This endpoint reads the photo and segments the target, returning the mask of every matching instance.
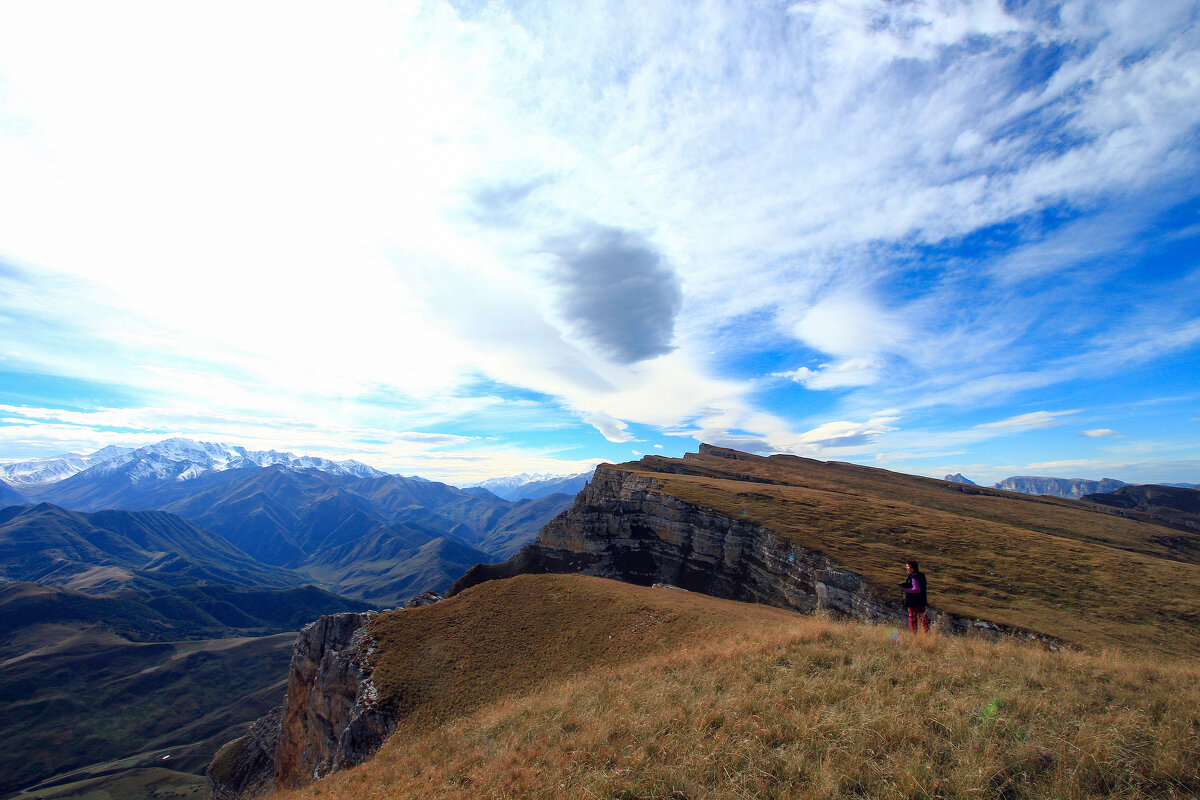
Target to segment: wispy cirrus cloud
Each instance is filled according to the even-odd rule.
[[[560,442],[606,454],[644,428],[743,442],[750,448],[863,454],[931,427],[967,447],[1041,426],[978,422],[979,413],[1020,420],[1020,409],[1076,407],[1058,388],[1115,381],[1146,363],[1185,363],[1200,341],[1198,266],[1186,250],[1197,192],[1200,37],[1194,3],[1072,0],[1037,7],[986,0],[956,3],[817,0],[785,6],[713,2],[701,13],[664,3],[618,10],[604,1],[558,6],[359,5],[333,18],[281,3],[202,13],[175,6],[79,5],[69,18],[33,3],[0,10],[0,218],[6,219],[0,257],[22,269],[0,271],[4,369],[120,382],[148,408],[207,407],[223,431],[244,415],[383,432],[475,437],[535,404]],[[510,387],[503,398],[474,395],[482,383]]]
[[[1080,412],[1076,410],[1030,412],[987,423],[982,423],[974,427],[982,429],[1034,430],[1060,424],[1060,419]]]

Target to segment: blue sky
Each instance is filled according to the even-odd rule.
[[[1195,2],[1027,2],[806,0],[790,3],[353,3],[349,9],[302,3],[6,3],[0,7],[0,458],[25,458],[182,436],[363,461],[384,469],[460,482],[526,471],[565,473],[650,452],[678,455],[705,441],[747,449],[853,461],[934,476],[960,471],[982,483],[1018,473],[1200,483],[1200,5]]]

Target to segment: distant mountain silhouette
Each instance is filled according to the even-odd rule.
[[[510,477],[490,479],[464,488],[464,490],[484,489],[503,499],[513,501],[524,499],[536,499],[557,493],[575,495],[586,486],[592,475],[592,470],[574,475],[560,476],[533,474],[524,474]]]
[[[462,570],[476,562],[505,559],[531,539],[546,522],[570,504],[571,496],[556,494],[509,502],[484,489],[468,491],[425,479],[387,474],[355,462],[335,462],[274,451],[256,452],[235,445],[206,443],[176,438],[138,449],[109,448],[87,456],[68,456],[7,465],[24,478],[53,476],[53,482],[24,485],[22,502],[40,501],[86,513],[109,509],[169,511],[222,538],[261,564],[297,571],[298,577],[347,582],[330,584],[334,591],[393,605],[408,599],[399,592],[445,591]],[[397,538],[419,535],[420,541],[408,541],[401,565],[382,566],[385,552],[396,555]],[[445,547],[428,549],[419,558],[416,550],[441,537],[449,542]],[[442,557],[448,560],[439,566],[429,560]],[[372,574],[382,583],[370,586]],[[373,554],[372,543],[383,550]]]
[[[1077,499],[1087,494],[1110,492],[1128,484],[1108,477],[1099,480],[1030,476],[1013,476],[996,483],[994,488],[1034,495],[1046,495],[1066,498]]]
[[[956,473],[951,475],[946,475],[943,479],[949,482],[958,483],[966,485],[977,485],[977,484],[964,476],[960,473]]]
[[[0,464],[0,477],[15,485],[25,487],[43,487],[60,482],[82,472],[94,470],[93,481],[100,474],[115,474],[134,484],[163,479],[186,481],[210,471],[279,465],[317,469],[335,474],[357,475],[361,478],[386,474],[356,461],[335,462],[327,459],[275,451],[252,451],[238,445],[194,441],[176,437],[137,449],[110,446],[86,455],[70,453],[50,458]]]
[[[442,483],[385,474],[361,476],[281,464],[208,471],[186,480],[141,477],[137,461],[88,469],[37,491],[40,497],[61,506],[86,511],[105,508],[165,510],[217,535],[262,564],[291,569],[320,581],[351,573],[353,564],[327,555],[311,562],[318,568],[309,573],[306,565],[320,553],[353,544],[339,553],[353,553],[368,566],[346,585],[330,584],[334,591],[390,605],[406,600],[394,591],[444,591],[467,565],[453,559],[437,569],[423,562],[409,564],[422,579],[414,583],[392,569],[380,571],[373,565],[383,558],[369,551],[368,543],[385,541],[370,535],[383,527],[421,533],[424,538],[416,547],[441,536],[475,552],[472,563],[506,558],[535,536],[544,523],[571,504],[567,494],[509,503],[489,493],[470,493]],[[387,572],[389,591],[369,586],[362,576]]]

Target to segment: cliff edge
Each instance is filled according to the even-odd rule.
[[[209,796],[217,800],[258,797],[277,790],[302,787],[331,772],[352,766],[367,759],[395,728],[395,717],[378,699],[378,692],[372,681],[374,644],[366,626],[374,613],[345,613],[322,617],[299,633],[290,663],[285,704],[255,723],[246,735],[223,746],[207,770]]]
[[[687,502],[661,490],[659,479],[605,464],[596,469],[591,484],[578,495],[574,505],[547,524],[534,541],[505,563],[475,566],[451,587],[451,596],[481,582],[528,573],[577,573],[615,579],[644,586],[662,583],[721,598],[760,603],[805,612],[825,610],[848,617],[877,620],[899,616],[900,603],[886,601],[863,577],[841,566],[819,552],[785,542],[763,526]],[[705,447],[700,454],[711,455],[716,448]]]

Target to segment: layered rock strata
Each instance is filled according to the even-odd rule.
[[[572,507],[548,523],[535,540],[506,563],[473,567],[452,588],[451,595],[483,581],[524,573],[569,572],[600,576],[643,585],[662,583],[723,598],[761,603],[808,612],[827,610],[839,615],[862,619],[892,618],[898,613],[898,604],[886,602],[861,576],[839,566],[821,553],[784,542],[764,527],[685,502],[658,490],[655,478],[602,465]]]
[[[369,758],[395,728],[396,716],[378,702],[378,692],[371,680],[373,643],[366,629],[371,613],[347,613],[326,616],[305,627],[298,636],[291,661],[285,705],[255,723],[247,735],[224,746],[207,770],[210,796],[216,800],[253,797],[306,785],[334,771],[350,767]]]
[[[724,598],[772,605],[804,612],[827,611],[836,615],[867,621],[907,622],[900,602],[885,597],[862,576],[843,567],[819,552],[786,542],[764,527],[686,502],[659,490],[657,478],[602,464],[573,506],[547,524],[535,540],[504,563],[472,567],[450,590],[451,596],[481,582],[527,573],[582,573],[643,585],[665,584]],[[992,622],[930,611],[931,618],[946,634],[974,631],[1036,639],[1056,649],[1060,645],[1054,639]],[[702,444],[699,457],[735,458],[742,454]]]

